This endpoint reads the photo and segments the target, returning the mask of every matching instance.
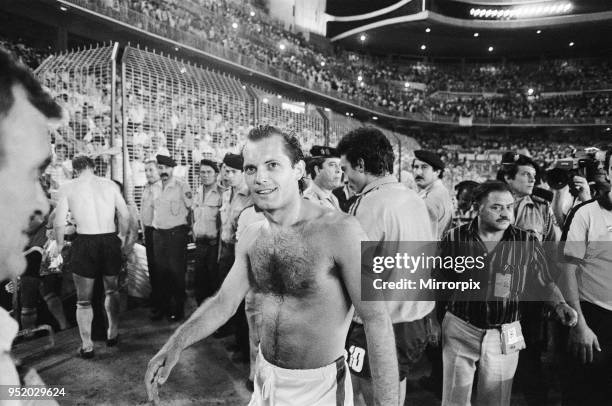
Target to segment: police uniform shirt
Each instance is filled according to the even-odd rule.
[[[199,187],[195,197],[193,210],[194,218],[193,231],[196,238],[216,239],[219,235],[220,221],[220,210],[222,203],[223,192],[215,182],[205,193],[203,185]]]
[[[555,218],[549,203],[543,199],[536,196],[531,196],[527,195],[519,199],[515,202],[515,221],[514,225],[518,227],[534,234],[539,241],[554,241],[558,239],[555,231]]]
[[[419,191],[419,196],[424,199],[431,219],[435,238],[440,239],[444,233],[448,230],[451,224],[453,212],[452,200],[449,192],[444,185],[441,179],[437,179],[424,189]]]
[[[236,234],[238,218],[244,209],[254,204],[253,203],[252,197],[247,187],[244,184],[235,188],[229,188],[223,195],[223,201],[220,212],[221,218],[221,239],[223,243],[236,244]]]
[[[326,194],[315,182],[312,182],[310,186],[303,192],[303,198],[313,202],[318,203],[323,206],[332,209],[340,211],[340,206],[338,200],[335,195],[330,192]]]
[[[154,206],[153,227],[160,229],[170,229],[178,226],[187,224],[188,207],[191,208],[193,197],[189,185],[172,177],[164,187],[162,182],[162,189],[160,194],[154,201]]]
[[[152,184],[147,183],[144,188],[142,197],[141,206],[141,220],[144,226],[149,227],[153,227],[154,211],[154,203],[157,198],[161,195],[162,190],[162,186],[161,179]]]
[[[425,203],[416,193],[398,182],[394,175],[390,175],[379,178],[365,186],[361,193],[359,193],[349,212],[357,218],[368,237],[370,241],[390,242],[411,241],[433,241],[432,228]],[[402,301],[385,301],[393,324],[422,319],[433,310],[435,303],[431,301]]]

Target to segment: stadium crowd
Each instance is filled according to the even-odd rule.
[[[19,310],[12,308],[27,337],[37,323],[37,297],[41,294],[59,331],[70,324],[58,301],[57,279],[71,271],[78,299],[73,310],[82,342],[77,354],[84,359],[96,358],[92,334],[94,278],[103,275],[105,300],[100,302],[107,317],[106,346],[120,346],[119,296],[124,257],[131,255],[137,242],[144,243],[151,288],[151,322],[177,322],[185,319],[187,246],[195,244],[194,295],[200,307],[150,362],[146,376],[147,390],[153,399],[184,348],[207,335],[235,335],[236,360],[252,365],[247,387],[265,399],[261,366],[269,337],[261,326],[269,317],[266,295],[288,297],[298,302],[327,281],[299,280],[266,281],[266,275],[280,242],[264,234],[255,244],[252,240],[265,218],[272,223],[271,211],[297,207],[316,228],[316,239],[292,235],[282,248],[286,253],[309,251],[294,240],[325,240],[325,225],[343,210],[356,217],[355,226],[325,245],[330,255],[290,257],[291,263],[314,261],[301,270],[343,267],[350,256],[341,249],[359,245],[359,235],[386,241],[440,241],[451,244],[450,257],[458,253],[452,242],[477,242],[479,253],[492,253],[492,270],[507,264],[506,273],[525,279],[524,269],[534,269],[534,282],[550,290],[550,299],[535,315],[519,308],[523,287],[495,281],[495,292],[483,293],[482,302],[510,303],[492,312],[470,303],[469,297],[454,292],[438,301],[437,316],[433,301],[400,300],[374,312],[359,302],[352,286],[347,289],[359,312],[349,331],[347,291],[334,287],[319,298],[345,300],[337,309],[327,302],[326,315],[342,321],[317,330],[339,334],[324,344],[344,346],[346,337],[348,359],[336,362],[352,373],[349,381],[360,382],[355,394],[372,403],[370,385],[381,385],[378,376],[363,366],[363,358],[375,341],[395,336],[397,349],[404,350],[385,374],[402,382],[428,346],[438,348],[431,353],[433,390],[447,403],[469,404],[475,372],[479,374],[477,397],[485,396],[492,404],[509,404],[515,371],[526,398],[538,405],[548,394],[550,382],[527,379],[538,374],[546,347],[532,329],[520,330],[520,322],[536,326],[538,331],[548,326],[577,328],[569,333],[569,341],[586,366],[569,353],[563,355],[580,383],[560,388],[567,399],[606,398],[604,391],[593,393],[593,387],[609,389],[596,368],[607,361],[593,356],[593,349],[602,351],[592,336],[600,334],[605,357],[609,351],[609,310],[600,306],[605,293],[592,286],[591,296],[580,305],[575,285],[561,294],[539,243],[559,240],[561,229],[576,243],[601,212],[596,206],[610,211],[608,183],[576,175],[561,188],[547,185],[536,159],[546,165],[575,153],[569,142],[591,147],[596,140],[565,137],[556,144],[529,136],[519,137],[448,135],[440,137],[423,136],[421,149],[414,151],[405,162],[413,180],[412,190],[399,185],[394,172],[395,156],[389,138],[371,126],[345,132],[334,148],[314,144],[321,141],[319,125],[266,103],[262,115],[267,122],[296,128],[295,136],[273,126],[250,126],[248,113],[236,110],[236,100],[225,94],[186,95],[174,90],[133,81],[126,83],[128,146],[111,138],[110,87],[99,72],[43,72],[41,82],[52,91],[49,111],[59,117],[61,103],[70,114],[70,122],[53,135],[54,157],[41,178],[55,211],[46,219],[44,205],[30,217],[28,252],[28,274],[4,287],[5,293],[20,294]],[[123,166],[119,158],[127,147],[132,181],[138,207],[128,207],[118,186],[107,179],[110,167]],[[609,268],[589,262],[591,253],[570,247],[563,253],[598,269],[582,269],[601,277]],[[481,238],[488,242],[521,241],[519,256],[485,246]],[[610,152],[597,162],[599,174],[611,175]],[[265,186],[277,175],[287,201],[273,200],[279,188]],[[388,392],[373,392],[396,402],[396,381],[390,380]],[[485,357],[492,357],[503,370],[503,379],[492,370]],[[465,197],[459,185],[467,180],[477,181]],[[337,379],[334,363],[333,384],[350,391],[351,385]],[[168,12],[146,11],[167,24]],[[370,355],[373,372],[384,360]],[[206,110],[205,120],[197,122],[195,110]],[[338,265],[315,262],[331,257],[338,259]],[[310,331],[309,323],[296,323],[292,327]],[[294,356],[284,360],[306,370]],[[297,342],[306,348],[320,342],[303,340]],[[344,272],[335,279],[333,283],[350,279]],[[254,276],[247,278],[247,257]],[[305,314],[318,307],[299,306]],[[484,344],[482,336],[491,338],[494,344]],[[72,259],[61,268],[62,256]],[[202,95],[214,96],[212,106]],[[154,120],[163,113],[162,127]],[[431,328],[444,319],[437,333]],[[302,146],[309,154],[304,165]],[[576,270],[566,263],[568,276]],[[345,237],[348,245],[334,246]],[[20,93],[19,103],[30,103]],[[444,376],[433,376],[437,366]],[[290,316],[300,322],[302,313]],[[138,2],[142,12],[149,6]],[[448,191],[458,187],[456,197]],[[384,323],[375,323],[384,314]]]

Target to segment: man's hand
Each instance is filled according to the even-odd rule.
[[[180,356],[181,351],[177,346],[170,342],[168,342],[149,362],[145,376],[145,384],[149,401],[156,405],[160,403],[159,394],[159,386],[165,383],[171,371],[178,361]]]
[[[590,187],[587,180],[583,177],[579,176],[574,176],[572,180],[575,188],[580,192],[577,197],[581,202],[585,202],[591,199]]]
[[[15,292],[15,286],[13,281],[9,281],[5,286],[5,291],[10,294],[14,294]]]
[[[601,350],[597,337],[587,325],[584,319],[582,317],[576,325],[576,326],[570,329],[568,344],[569,351],[583,363],[591,363],[593,359],[594,350],[601,351]]]
[[[578,319],[578,315],[576,311],[570,306],[566,303],[558,303],[554,308],[554,313],[556,317],[564,326],[573,327],[577,324]]]

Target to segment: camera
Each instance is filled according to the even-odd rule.
[[[600,163],[594,152],[587,152],[581,156],[556,160],[553,164],[552,168],[547,171],[546,175],[549,186],[553,189],[561,189],[567,185],[570,185],[570,192],[574,195],[578,195],[580,191],[574,184],[572,180],[574,176],[579,176],[585,178],[589,184],[595,183],[598,173]]]

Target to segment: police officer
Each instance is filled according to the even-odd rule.
[[[153,218],[155,257],[156,266],[163,282],[162,301],[166,306],[164,310],[167,314],[170,321],[180,321],[184,316],[186,255],[186,249],[188,241],[188,226],[187,217],[192,204],[193,197],[189,185],[173,177],[172,173],[176,163],[171,157],[163,155],[156,155],[162,187],[161,193],[154,202],[154,214]]]
[[[217,266],[220,223],[220,209],[222,202],[223,191],[217,182],[219,168],[217,162],[207,159],[201,159],[199,171],[201,183],[196,192],[193,208],[194,223],[192,228],[196,246],[195,259],[195,295],[198,306],[206,298],[212,296],[219,287],[218,283]]]
[[[236,233],[240,214],[247,208],[253,205],[252,197],[244,181],[243,172],[243,159],[241,155],[229,153],[224,156],[223,163],[227,188],[223,195],[220,213],[221,219],[221,242],[218,266],[218,285],[220,287],[234,262],[235,256]],[[244,312],[244,305],[240,305],[236,315],[217,332],[216,337],[229,335],[237,324],[243,327],[241,333],[237,333],[238,346],[242,346],[243,358],[248,359],[248,329]]]
[[[425,200],[433,227],[434,235],[439,240],[444,233],[450,227],[453,213],[452,200],[449,191],[443,184],[442,179],[445,166],[437,153],[425,150],[418,150],[414,152],[415,156],[412,167],[416,185],[417,184],[419,196]]]
[[[151,316],[151,320],[160,320],[163,316],[163,310],[164,304],[161,297],[161,293],[163,286],[160,276],[159,271],[155,266],[155,256],[153,236],[154,232],[153,221],[153,212],[155,200],[160,196],[162,189],[162,184],[160,179],[156,160],[150,160],[145,163],[145,174],[147,182],[143,190],[141,205],[141,219],[144,229],[144,234],[147,260],[148,270],[151,287],[151,305],[152,309]]]
[[[335,148],[320,146],[313,146],[310,150],[312,157],[307,164],[306,169],[312,180],[309,186],[303,193],[304,198],[320,204],[325,207],[336,210],[340,210],[340,205],[337,198],[332,191],[341,185],[342,176],[342,172],[340,168],[340,159]]]
[[[539,167],[530,157],[512,152],[502,155],[502,166],[498,175],[509,187],[515,198],[515,226],[530,232],[540,241],[556,241],[558,237],[555,218],[549,202],[533,193]],[[546,343],[547,325],[546,320],[543,316],[544,304],[540,302],[524,302],[522,304],[524,334],[527,344],[526,350],[520,353],[517,374],[517,381],[523,392],[528,405],[538,405],[547,403],[547,394],[549,387],[543,373],[541,357]]]

